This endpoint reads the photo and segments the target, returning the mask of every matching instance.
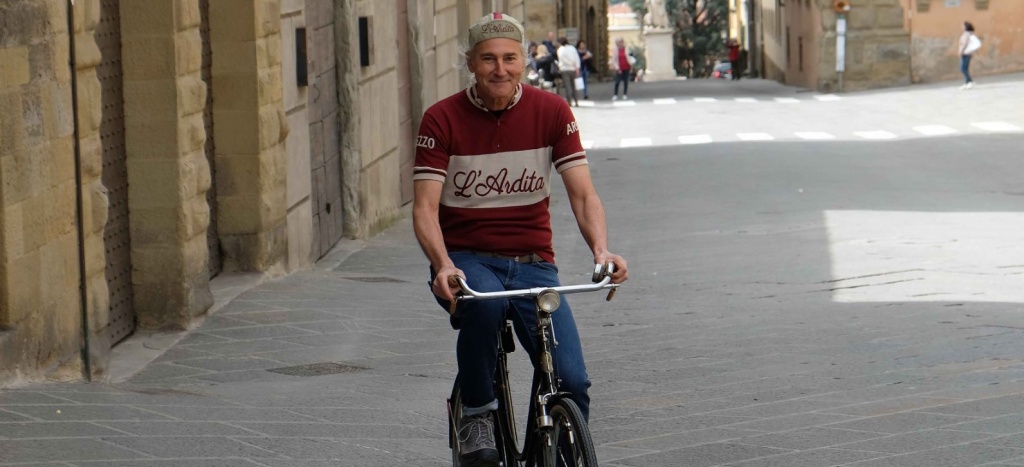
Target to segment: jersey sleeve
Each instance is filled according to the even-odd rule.
[[[445,183],[450,154],[448,150],[448,139],[435,113],[428,110],[424,115],[415,142],[416,147],[415,160],[413,170],[413,180],[433,180]]]
[[[556,122],[555,126],[558,130],[554,137],[552,159],[556,172],[560,174],[566,170],[573,167],[587,164],[586,154],[584,150],[580,139],[579,128],[574,115],[566,102],[559,99],[559,106],[556,115]]]

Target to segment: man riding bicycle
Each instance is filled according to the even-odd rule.
[[[454,274],[465,278],[480,292],[559,285],[552,243],[549,206],[551,167],[561,176],[581,233],[593,252],[595,264],[615,263],[612,281],[619,284],[629,278],[625,259],[608,251],[604,208],[594,188],[574,117],[567,103],[557,95],[520,84],[527,62],[523,27],[514,17],[492,12],[470,27],[465,55],[471,86],[433,105],[424,114],[418,135],[414,175],[414,228],[419,243],[430,262],[432,291],[441,305],[448,308],[458,288],[447,281]],[[459,329],[456,350],[464,415],[459,425],[462,466],[497,466],[499,461],[493,437],[493,411],[498,408],[492,385],[496,362],[498,333],[509,314],[522,345],[536,365],[534,340],[523,337],[536,328],[536,311],[532,300],[528,298],[461,303],[451,318],[453,328]],[[570,393],[586,418],[589,412],[588,380],[578,333],[568,304],[564,300],[552,317],[559,344],[554,356],[562,387]]]

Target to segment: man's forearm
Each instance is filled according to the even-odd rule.
[[[607,251],[607,229],[605,212],[602,204],[600,200],[597,196],[591,196],[586,199],[576,214],[577,219],[581,233],[594,254],[598,255]]]
[[[418,241],[422,250],[436,271],[447,265],[451,265],[451,261],[447,254],[440,226],[436,220],[436,215],[432,220],[431,217],[414,212],[414,230]]]

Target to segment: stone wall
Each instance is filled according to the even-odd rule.
[[[287,254],[286,214],[287,210],[285,142],[289,129],[283,106],[283,92],[281,80],[281,6],[279,0],[215,0],[210,2],[211,36],[213,43],[213,80],[218,202],[218,225],[224,257],[224,270],[265,271],[283,265]]]
[[[0,110],[0,225],[0,385],[17,378],[36,379],[44,375],[59,380],[81,377],[82,326],[78,235],[74,127],[67,11],[64,1],[32,0],[0,3]],[[91,164],[84,174],[83,195],[102,198],[102,192],[96,184],[100,168]],[[95,225],[101,230],[106,210],[101,209],[89,218],[86,225],[91,239],[95,239]],[[96,119],[86,119],[83,124],[94,132],[99,125]],[[99,14],[83,18],[95,25]]]
[[[845,71],[843,78],[842,91],[852,91],[910,84],[910,34],[904,29],[903,8],[899,0],[872,0],[871,2],[855,3],[855,7],[847,14],[847,29]],[[832,8],[831,2],[822,2],[820,20],[823,33],[819,51],[818,74],[815,89],[824,92],[839,91],[839,77],[836,71],[835,27],[837,15]]]
[[[143,329],[184,329],[213,304],[209,285],[207,234],[211,215],[205,192],[211,188],[211,173],[204,149],[206,138],[203,117],[207,88],[200,75],[201,65],[200,10],[198,0],[121,0],[121,50],[124,78],[125,143],[128,157],[129,206],[131,217],[134,304],[139,327]]]

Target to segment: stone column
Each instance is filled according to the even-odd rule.
[[[120,1],[126,149],[128,154],[129,203],[132,243],[134,303],[140,329],[186,328],[194,317],[205,312],[213,303],[207,270],[208,257],[206,233],[209,223],[209,208],[204,195],[211,185],[210,168],[204,153],[205,133],[202,116],[206,98],[206,88],[200,76],[201,61],[200,16],[198,0],[124,0]]]
[[[280,0],[212,0],[209,13],[213,56],[214,129],[216,144],[218,227],[224,258],[224,270],[266,271],[283,267],[287,253],[286,212],[286,164],[284,142],[289,130],[284,112],[281,73]]]

